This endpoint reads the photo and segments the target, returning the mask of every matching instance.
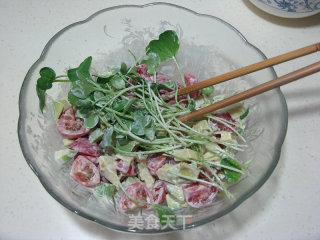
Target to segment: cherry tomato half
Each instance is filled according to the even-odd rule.
[[[83,120],[77,119],[75,119],[73,108],[71,107],[63,112],[56,124],[57,131],[64,137],[70,139],[75,139],[83,136],[89,133],[90,129],[85,128]]]
[[[153,203],[153,198],[154,198],[152,193],[144,184],[140,182],[137,182],[130,185],[126,188],[126,192],[133,198],[139,201],[150,203]],[[145,205],[138,203],[136,203],[127,196],[125,192],[123,192],[120,197],[119,204],[119,209],[122,210],[129,210],[134,209],[138,207],[142,207],[148,210],[151,210],[152,206],[150,205]]]
[[[200,208],[208,205],[212,203],[213,200],[218,192],[218,188],[206,184],[200,183],[191,183],[193,184],[184,185],[183,188],[184,193],[186,201],[190,206],[196,208]]]
[[[79,155],[74,161],[72,165],[71,174],[71,175],[75,181],[84,186],[90,187],[93,186],[97,185],[100,181],[100,174],[98,168],[84,156]]]

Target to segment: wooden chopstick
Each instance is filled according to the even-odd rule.
[[[241,76],[263,69],[274,65],[294,59],[320,50],[320,43],[316,43],[284,54],[256,63],[249,65],[221,75],[202,81],[196,84],[192,85],[179,89],[178,95],[182,95],[216,84],[235,78]]]
[[[177,119],[183,122],[200,117],[201,116],[227,106],[233,104],[262,93],[278,87],[307,76],[315,73],[320,71],[320,61],[315,63],[287,74],[275,79],[262,84],[227,98],[223,100],[200,109],[180,117]]]

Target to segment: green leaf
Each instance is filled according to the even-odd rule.
[[[129,72],[127,73],[134,73],[132,74],[137,73],[137,69],[136,66],[132,66],[134,67],[131,67]]]
[[[175,57],[176,54],[179,48],[179,40],[177,35],[174,31],[170,30],[167,30],[159,35],[159,39],[150,41],[150,42],[146,48],[147,55],[151,52],[156,53],[160,58],[161,62],[165,61],[171,58]]]
[[[213,93],[215,89],[214,86],[211,86],[204,88],[201,90],[201,94],[208,97]]]
[[[101,182],[99,185],[94,188],[94,192],[97,196],[102,197],[112,197],[115,193],[116,187],[112,184]]]
[[[84,76],[90,78],[91,78],[89,71],[91,65],[92,59],[91,55],[90,57],[86,58],[77,68],[70,69],[67,71],[67,75],[69,79],[71,82],[75,82],[75,81],[79,80],[79,77],[77,72],[79,72]]]
[[[119,112],[123,110],[125,107],[128,101],[126,100],[119,100],[115,102],[114,102],[112,106],[112,109]]]
[[[123,111],[124,113],[128,111],[131,106],[139,100],[139,99],[134,97],[130,99],[129,98],[129,102],[128,100],[125,106],[124,105]]]
[[[109,76],[97,75],[96,74],[97,78],[96,82],[100,84],[105,84],[110,81],[110,80],[114,75]]]
[[[79,98],[72,94],[71,89],[68,94],[68,100],[71,105],[76,106],[84,107],[88,107],[92,105],[90,100],[89,98],[83,99]]]
[[[96,114],[91,114],[89,117],[84,120],[84,123],[85,127],[89,128],[93,128],[98,124],[99,120],[99,116]]]
[[[95,91],[93,95],[94,101],[96,101],[104,97],[105,97],[104,93],[100,91]]]
[[[91,78],[91,76],[89,72],[90,66],[91,66],[92,58],[90,55],[89,57],[88,57],[80,64],[78,68],[78,72],[79,72],[84,75],[84,76],[88,78],[88,77]]]
[[[151,52],[147,53],[148,59],[144,60],[140,63],[148,65],[147,66],[147,73],[149,74],[153,74],[155,73],[157,68],[159,67],[160,63],[160,58],[157,53]]]
[[[67,71],[67,75],[69,79],[71,82],[74,82],[80,79],[78,77],[77,74],[77,70],[79,69],[75,68],[74,69],[70,69]]]
[[[112,138],[114,130],[113,127],[109,127],[111,128],[108,128],[106,132],[105,132],[103,137],[102,140],[101,145],[104,147],[108,147],[112,146]]]
[[[126,75],[128,73],[128,69],[127,65],[123,62],[121,63],[120,72],[124,75]]]
[[[76,111],[75,116],[78,118],[84,119],[89,117],[92,111],[92,109],[90,108],[85,107],[81,108],[78,108]]]
[[[43,89],[41,90],[46,90],[52,88],[52,82],[51,80],[46,78],[41,77],[37,80],[37,84],[38,88]]]
[[[93,132],[90,133],[89,137],[89,141],[92,142],[97,142],[101,140],[104,134],[104,133],[100,128],[96,128]]]
[[[41,77],[49,79],[53,81],[55,79],[56,75],[54,70],[48,67],[45,67],[41,69],[40,70],[39,72]]]
[[[105,123],[107,125],[108,125],[110,121],[112,123],[115,122],[115,118],[113,113],[109,112],[105,113],[106,112],[102,112],[100,115],[100,117],[101,121]]]
[[[247,110],[241,115],[240,116],[241,121],[242,120],[247,117],[247,116],[249,113],[249,108],[247,108]]]
[[[42,113],[43,111],[43,109],[45,105],[45,90],[40,89],[37,84],[36,89],[37,95],[39,99],[39,107],[41,111]]]
[[[227,169],[226,169],[222,167],[226,176],[226,180],[231,183],[237,182],[241,177],[242,175],[241,173],[237,172]],[[231,158],[225,158],[219,163],[222,165],[223,165],[235,168],[241,170],[242,168],[242,166],[238,162]]]
[[[134,117],[134,121],[131,127],[131,131],[135,134],[139,136],[141,136],[145,134],[144,117],[140,115],[135,115]]]
[[[125,87],[125,81],[121,78],[122,77],[118,75],[114,75],[111,79],[110,82],[112,87],[113,87],[118,90],[124,89]]]
[[[94,90],[91,83],[90,83],[88,78],[81,73],[82,72],[77,71],[77,74],[79,78],[79,80],[72,82],[70,91],[71,89],[72,94],[79,98],[84,99],[88,97],[89,97],[90,93],[92,93]]]
[[[48,67],[43,67],[45,68],[41,68],[39,72],[41,77],[37,80],[37,86],[39,89],[46,90],[52,88],[52,84],[55,79],[56,75],[53,69],[52,69]]]
[[[153,127],[148,127],[150,128],[145,128],[145,134],[146,138],[150,140],[151,141],[153,141],[155,138],[155,128]]]
[[[158,204],[152,204],[152,208],[158,215],[159,220],[160,224],[164,226],[169,225],[169,220],[171,223],[175,223],[176,221],[176,217],[174,213],[169,207],[160,205]]]
[[[163,83],[157,85],[158,90],[162,89],[169,90],[175,90],[176,86],[174,82],[170,80],[171,81],[167,81]]]
[[[119,139],[116,145],[117,149],[127,152],[132,152],[132,151],[136,145],[136,142],[134,141],[125,141],[127,142],[126,144],[121,146],[119,142],[120,141]]]
[[[189,111],[193,112],[195,109],[195,100],[194,99],[190,99],[189,102],[188,107],[187,107]]]

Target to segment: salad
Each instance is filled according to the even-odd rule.
[[[178,117],[221,100],[227,96],[216,95],[213,86],[178,97],[178,89],[198,82],[197,78],[189,73],[183,73],[176,57],[179,46],[179,39],[174,31],[168,30],[159,35],[159,39],[153,40],[147,45],[145,55],[138,59],[130,50],[136,64],[131,67],[122,62],[120,68],[108,67],[107,71],[97,74],[90,73],[92,57],[86,58],[78,67],[69,69],[65,75],[57,76],[54,70],[48,67],[41,68],[36,87],[41,112],[45,106],[46,91],[56,82],[71,84],[67,97],[53,102],[54,116],[56,120],[56,127],[61,136],[65,148],[55,152],[55,159],[61,164],[72,162],[70,174],[75,182],[93,191],[93,196],[112,199],[119,211],[128,211],[138,208],[156,211],[162,224],[164,215],[174,215],[174,211],[185,207],[198,208],[210,205],[218,194],[223,194],[232,199],[227,186],[238,181],[246,174],[247,162],[239,161],[234,154],[239,151],[243,151],[247,146],[243,136],[245,132],[243,121],[250,111],[240,103],[204,116],[200,119],[186,123],[179,121]],[[179,71],[180,79],[171,79],[159,70],[161,62],[172,61]]]

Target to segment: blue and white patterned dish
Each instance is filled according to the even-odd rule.
[[[250,0],[255,6],[268,13],[278,16],[288,18],[301,18],[309,16],[316,14],[320,12],[320,0]]]

